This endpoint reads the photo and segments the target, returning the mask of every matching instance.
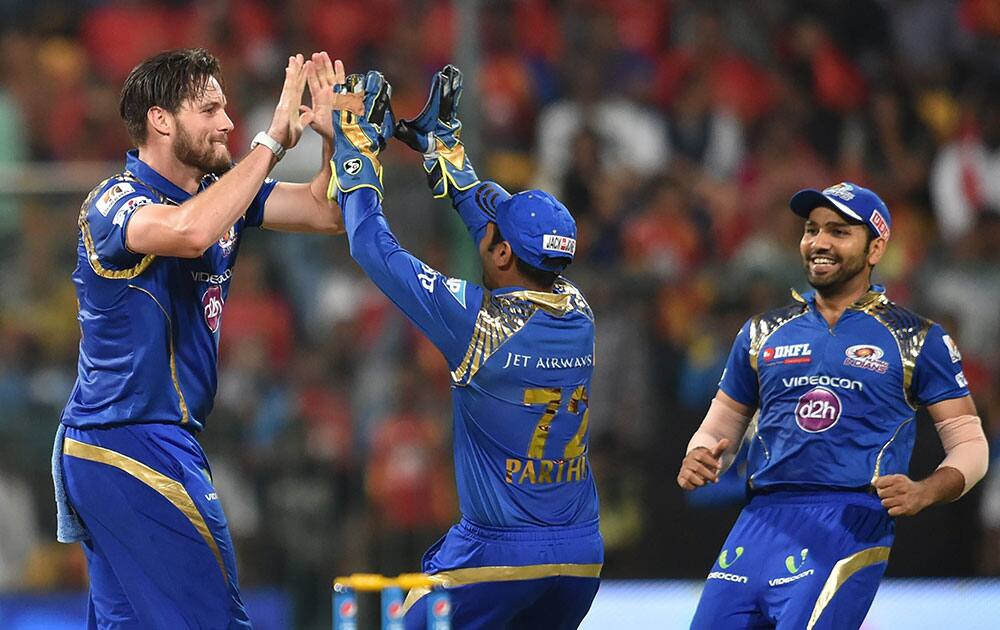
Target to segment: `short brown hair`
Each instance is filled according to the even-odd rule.
[[[120,114],[126,125],[129,135],[137,145],[145,142],[147,134],[147,112],[154,105],[175,113],[186,99],[199,97],[205,90],[211,78],[220,79],[221,67],[218,59],[204,48],[189,48],[162,52],[145,60],[132,70],[123,85],[120,101]]]

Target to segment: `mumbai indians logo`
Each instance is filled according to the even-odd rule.
[[[829,195],[837,197],[847,201],[854,199],[853,186],[843,182],[827,188],[823,192],[824,195]]]
[[[872,345],[864,344],[859,344],[847,348],[845,352],[846,358],[843,365],[860,368],[876,372],[880,374],[885,374],[889,367],[889,362],[882,360],[884,352],[881,348]]]
[[[212,333],[218,332],[221,320],[222,311],[224,303],[222,296],[220,285],[211,285],[202,297],[202,302],[205,321]]]
[[[402,603],[398,602],[392,602],[387,608],[387,612],[390,619],[398,619],[402,618],[403,614],[403,607]]]
[[[219,239],[218,244],[222,250],[223,256],[228,256],[232,251],[235,245],[237,239],[236,228],[235,224]]]
[[[827,430],[836,424],[841,414],[842,406],[840,399],[833,391],[824,387],[816,387],[800,397],[795,408],[796,420],[801,429],[811,433],[819,433]]]

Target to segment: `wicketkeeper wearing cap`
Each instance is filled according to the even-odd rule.
[[[939,325],[890,301],[882,287],[870,284],[872,270],[885,252],[892,222],[887,207],[871,190],[846,182],[822,190],[802,190],[790,200],[791,209],[806,220],[800,250],[811,291],[780,308],[752,317],[738,333],[716,396],[703,423],[690,442],[677,481],[686,490],[717,481],[746,437],[750,441],[748,455],[748,505],[743,509],[710,572],[691,628],[703,629],[775,628],[840,630],[860,627],[872,602],[888,560],[894,536],[894,517],[915,514],[932,504],[957,500],[985,475],[988,459],[987,442],[964,376],[958,347]],[[915,482],[907,474],[916,432],[913,418],[919,406],[927,407],[947,456],[930,476]],[[760,411],[755,427],[747,432],[754,410]]]
[[[575,253],[576,225],[568,210],[550,194],[536,190],[510,195],[496,183],[479,181],[459,139],[461,126],[456,114],[462,86],[460,72],[449,65],[435,76],[427,105],[416,119],[394,123],[389,103],[390,87],[377,71],[349,79],[347,89],[364,92],[365,116],[336,116],[331,124],[313,124],[320,133],[336,142],[330,193],[342,206],[352,255],[379,288],[428,336],[447,359],[452,379],[455,466],[462,519],[424,555],[422,570],[451,585],[454,628],[577,628],[598,590],[604,548],[598,526],[598,501],[588,455],[589,394],[594,362],[594,315],[580,292],[561,275]],[[401,247],[387,225],[382,206],[380,151],[393,134],[424,154],[424,167],[435,197],[449,197],[479,248],[484,287],[440,274]],[[406,628],[423,628],[427,617],[422,593],[412,591],[407,599]],[[320,92],[329,89],[310,78],[310,87]]]

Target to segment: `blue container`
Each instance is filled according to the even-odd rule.
[[[333,605],[333,630],[357,630],[358,624],[357,620],[358,610],[356,595],[354,590],[340,585],[335,585],[334,589],[332,607]]]
[[[451,606],[450,595],[446,589],[434,589],[427,596],[427,630],[451,630]]]
[[[403,611],[404,594],[401,588],[397,586],[390,586],[382,589],[381,594],[381,626],[382,630],[404,630]]]

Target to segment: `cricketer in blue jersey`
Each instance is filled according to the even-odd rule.
[[[677,480],[685,490],[715,482],[744,437],[750,441],[747,464],[749,498],[708,576],[691,628],[702,629],[770,628],[845,629],[861,627],[886,567],[894,537],[894,517],[914,514],[933,504],[957,499],[985,475],[988,457],[986,440],[963,374],[959,349],[939,325],[892,302],[880,286],[869,284],[873,266],[882,258],[890,235],[891,219],[887,207],[872,191],[848,182],[824,190],[802,190],[791,199],[791,209],[806,220],[800,250],[811,290],[783,307],[752,317],[738,333],[714,402],[690,445]],[[918,482],[907,475],[916,433],[914,419],[918,407],[927,407],[947,453],[939,469]],[[760,415],[748,432],[749,419],[755,409]]]
[[[479,248],[485,287],[444,276],[401,248],[382,214],[381,166],[377,155],[394,131],[387,83],[377,71],[355,79],[356,89],[364,91],[366,116],[359,118],[344,113],[322,134],[336,137],[331,193],[342,207],[352,255],[373,281],[442,352],[451,370],[455,467],[462,520],[425,553],[422,570],[452,588],[452,615],[456,628],[577,628],[597,592],[603,557],[596,489],[588,458],[588,408],[594,357],[594,316],[580,292],[560,275],[575,254],[576,224],[567,209],[550,195],[538,190],[511,195],[492,182],[479,182],[459,140],[456,110],[461,90],[461,74],[451,66],[436,75],[425,112],[399,127],[405,141],[425,153],[425,169],[436,196],[448,195]],[[422,628],[427,620],[425,591],[411,591],[406,601],[406,628]]]
[[[53,459],[60,518],[60,541],[82,541],[90,574],[89,628],[230,628],[251,626],[239,590],[233,546],[206,458],[196,438],[211,411],[217,383],[216,367],[220,328],[231,278],[244,230],[252,227],[342,233],[340,210],[325,196],[332,146],[326,145],[322,169],[311,184],[280,184],[266,177],[286,149],[295,146],[305,125],[315,117],[330,117],[331,101],[299,114],[307,73],[316,63],[326,73],[336,73],[326,54],[289,58],[284,87],[269,130],[257,137],[248,154],[234,167],[225,142],[234,125],[226,114],[218,61],[204,49],[162,52],[138,65],[126,80],[121,99],[121,114],[138,149],[128,152],[124,171],[97,186],[84,201],[79,218],[78,264],[72,276],[78,294],[81,332],[78,377],[62,416]],[[360,98],[344,99],[337,104],[360,106]]]

